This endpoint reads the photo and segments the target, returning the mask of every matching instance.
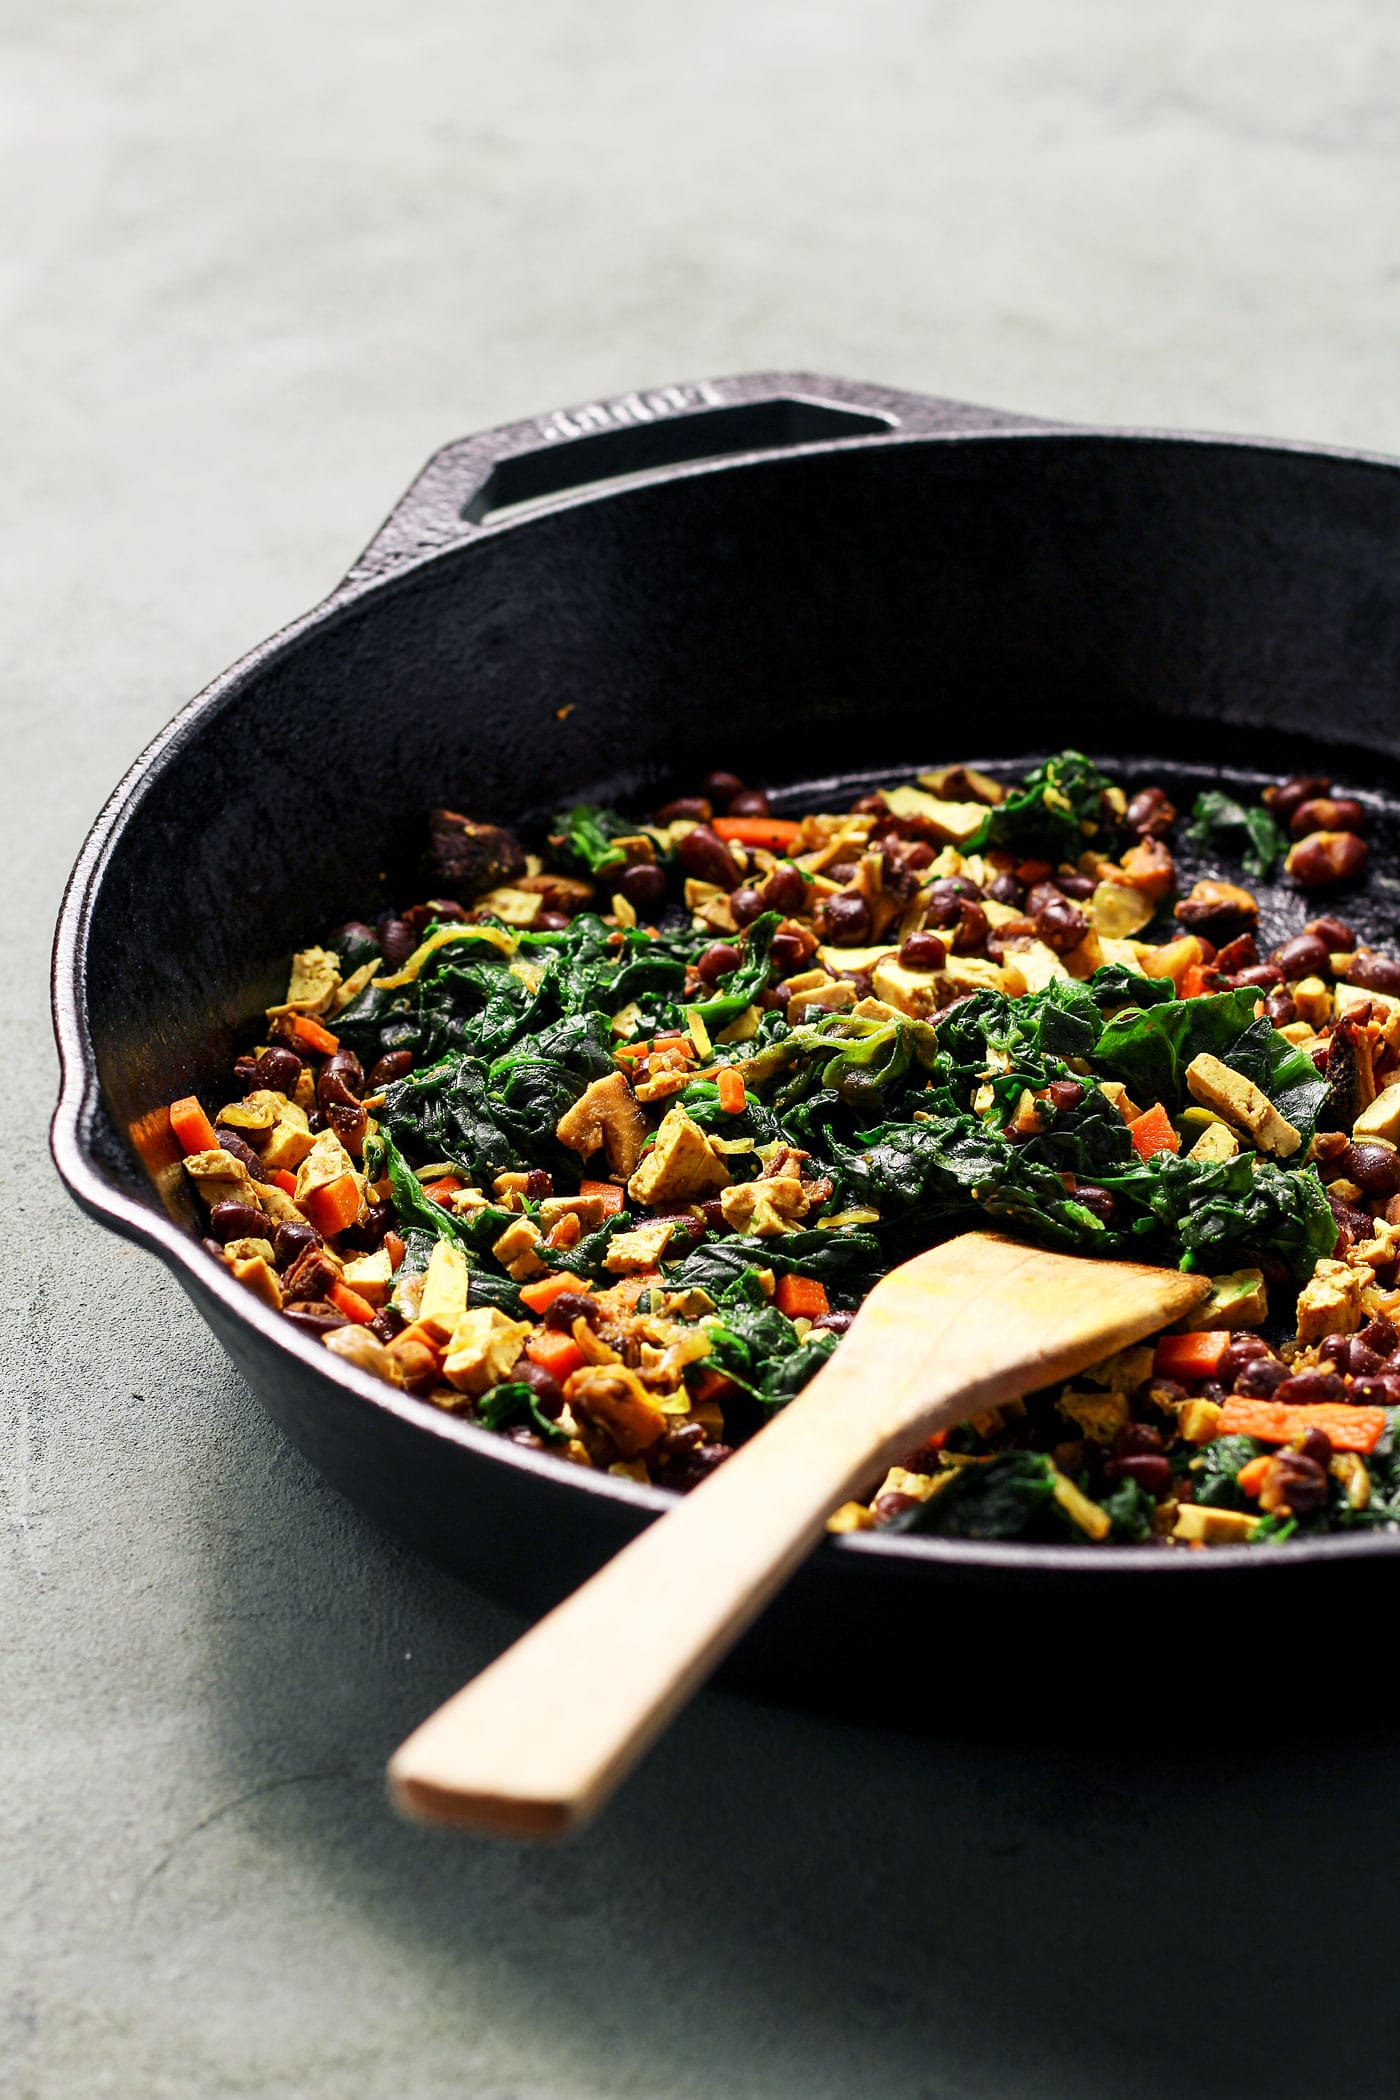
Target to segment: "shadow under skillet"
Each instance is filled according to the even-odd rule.
[[[318,1884],[310,1915],[362,1912],[388,1975],[406,1974],[433,2005],[438,2047],[467,2046],[485,1998],[496,2021],[518,2022],[522,2049],[574,2092],[712,2094],[1120,2095],[1391,2094],[1400,2021],[1393,1990],[1400,1824],[1393,1723],[1310,1724],[1326,1705],[1365,1715],[1375,1638],[1300,1657],[1292,1683],[1252,1684],[1248,1625],[1205,1627],[1194,1658],[1157,1654],[1147,1625],[1138,1649],[1103,1655],[1100,1693],[1078,1731],[1041,1731],[1035,1711],[982,1736],[848,1725],[710,1692],[682,1717],[597,1825],[566,1847],[539,1851],[411,1829],[382,1800],[382,1762],[402,1734],[520,1630],[520,1622],[386,1540],[326,1490],[247,1401],[234,1427],[241,1462],[198,1491],[212,1582],[238,1626],[210,1626],[214,1790]],[[955,1727],[974,1671],[996,1663],[960,1652],[956,1624],[937,1625],[909,1658],[910,1672],[942,1681]],[[1147,1672],[1160,1684],[1161,1731],[1119,1726],[1117,1692]]]

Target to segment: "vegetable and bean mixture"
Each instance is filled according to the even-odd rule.
[[[1161,785],[1127,793],[1080,753],[1063,751],[1010,785],[959,765],[800,819],[773,814],[766,795],[721,772],[644,820],[589,805],[562,811],[535,840],[443,808],[430,815],[422,903],[306,948],[212,1118],[190,1097],[168,1111],[217,1258],[256,1296],[359,1369],[561,1460],[683,1490],[703,1478],[826,1363],[871,1284],[894,1263],[977,1222],[1084,1254],[1178,1264],[1214,1279],[1193,1324],[930,1440],[830,1520],[835,1530],[892,1526],[967,1537],[1130,1541],[1188,1548],[1400,1521],[1400,961],[1371,950],[1309,896],[1364,877],[1366,812],[1322,778],[1285,781],[1247,805],[1217,791],[1198,797],[1190,834],[1261,881],[1282,855],[1299,904],[1297,931],[1261,956],[1256,898],[1241,880],[1201,879],[1180,896],[1171,841],[1178,815]]]

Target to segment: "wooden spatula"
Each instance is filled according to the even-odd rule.
[[[391,1797],[406,1813],[430,1821],[530,1837],[564,1835],[591,1817],[823,1534],[828,1514],[908,1447],[999,1402],[1066,1377],[1186,1314],[1209,1292],[1207,1279],[1143,1266],[1065,1256],[975,1231],[949,1241],[897,1267],[873,1289],[834,1356],[798,1397],[662,1520],[655,1523],[415,1731],[388,1766]]]

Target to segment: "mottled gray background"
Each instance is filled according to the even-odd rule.
[[[54,1074],[42,993],[52,915],[83,831],[126,763],[191,690],[330,586],[430,449],[462,431],[633,385],[797,364],[1061,416],[1271,432],[1400,450],[1400,26],[1386,1],[713,0],[705,8],[570,0],[239,0],[3,0],[0,82],[4,896],[5,1570],[0,1622],[0,2089],[22,2096],[403,2096],[1024,2096],[1392,2094],[1397,2084],[1395,1747],[1382,1733],[1247,1753],[1213,1747],[1213,1722],[1247,1704],[1293,1713],[1388,1668],[1389,1628],[1300,1661],[1294,1684],[1251,1682],[1248,1626],[1204,1626],[1202,1659],[1105,1656],[1101,1748],[981,1745],[862,1731],[705,1697],[586,1840],[550,1855],[425,1836],[389,1818],[381,1762],[404,1728],[511,1638],[516,1622],[378,1538],[278,1441],[160,1268],[82,1221],[54,1183],[43,1144]],[[1199,1717],[1195,1750],[1113,1746],[1114,1680],[1125,1668],[1159,1674],[1166,1708]],[[953,1622],[921,1642],[955,1704],[962,1657]]]

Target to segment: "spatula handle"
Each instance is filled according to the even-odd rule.
[[[792,1406],[736,1452],[663,1521],[655,1523],[423,1724],[399,1749],[388,1769],[395,1804],[419,1818],[519,1835],[562,1835],[592,1815],[821,1536],[826,1516],[879,1466],[868,1419],[840,1373],[838,1356]]]

